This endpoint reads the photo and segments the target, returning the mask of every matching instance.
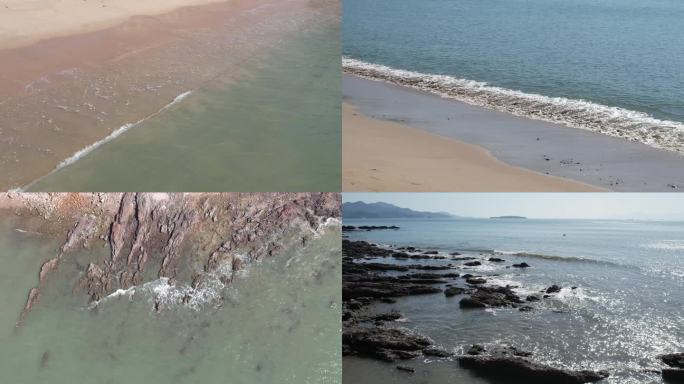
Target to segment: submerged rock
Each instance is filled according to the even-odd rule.
[[[530,266],[530,265],[524,262],[523,263],[513,264],[512,267],[517,268],[529,268]]]
[[[548,294],[552,293],[556,293],[561,291],[561,287],[555,284],[547,288],[545,292]]]
[[[109,248],[109,257],[104,260],[93,258],[79,280],[75,282],[74,292],[84,294],[90,303],[96,305],[99,300],[120,290],[159,279],[165,279],[170,282],[183,279],[179,284],[189,288],[181,303],[192,303],[194,291],[202,290],[204,279],[219,279],[223,285],[231,283],[234,274],[256,261],[279,254],[287,247],[305,246],[307,237],[317,236],[322,227],[340,217],[340,195],[333,193],[284,193],[262,194],[210,193],[114,193],[108,194],[70,193],[22,197],[27,215],[36,215],[35,198],[50,199],[50,205],[42,205],[38,211],[41,229],[46,233],[66,233],[66,238],[56,256],[43,263],[38,273],[38,285],[30,290],[26,304],[19,317],[19,325],[38,301],[50,275],[58,273],[63,260],[95,242],[102,243]]]
[[[558,384],[580,384],[599,381],[609,377],[608,372],[583,370],[577,371],[552,367],[532,361],[526,357],[513,354],[497,353],[489,355],[478,354],[461,356],[457,359],[461,367],[474,371],[478,375],[503,383]]]
[[[465,293],[467,291],[463,288],[459,287],[448,287],[444,292],[445,296],[448,297],[453,297],[453,296]]]
[[[512,290],[510,287],[505,287],[495,286],[493,287],[478,287],[476,291],[469,297],[461,299],[459,303],[461,308],[476,308],[499,307],[518,307],[518,304],[525,303]]]

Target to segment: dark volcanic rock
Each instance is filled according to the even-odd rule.
[[[482,278],[471,277],[471,278],[466,279],[466,283],[474,285],[484,284],[488,281],[486,279]]]
[[[462,308],[475,308],[498,307],[516,307],[523,302],[512,290],[510,287],[478,287],[476,291],[469,297],[461,299],[459,303]]]
[[[399,259],[407,259],[411,256],[410,255],[404,252],[397,252],[392,254],[392,257]]]
[[[412,373],[415,372],[415,369],[407,366],[399,365],[396,368],[399,370]]]
[[[402,318],[402,314],[400,312],[396,311],[391,311],[391,312],[383,314],[373,316],[373,320],[378,321],[394,321],[398,319]]]
[[[418,335],[408,330],[401,328],[389,328],[377,327],[370,329],[364,329],[344,330],[342,338],[342,342],[347,354],[369,357],[387,361],[394,361],[402,359],[409,359],[418,356],[422,350],[426,348],[432,344],[432,340],[424,336]]]
[[[344,239],[343,242],[343,256],[346,256],[354,258],[360,258],[368,256],[379,257],[385,257],[389,256],[394,252],[391,250],[378,247],[365,241],[352,241]]]
[[[443,290],[428,285],[408,284],[385,283],[381,282],[377,283],[373,282],[343,282],[343,287],[342,292],[344,300],[362,297],[380,298],[387,297],[394,297],[438,293]]]
[[[512,265],[512,267],[517,268],[529,268],[530,266],[530,265],[524,262],[523,263],[515,264]]]
[[[425,255],[437,255],[440,253],[437,251],[426,251],[422,253]]]
[[[684,369],[667,368],[662,370],[662,376],[666,383],[684,383]]]
[[[450,287],[445,290],[444,293],[446,297],[453,297],[453,296],[465,293],[466,290],[464,288],[456,287]]]
[[[675,353],[671,354],[668,354],[660,356],[660,359],[667,365],[674,368],[684,368],[684,353]]]
[[[488,260],[491,262],[505,262],[505,260],[500,258],[494,257],[490,257]]]
[[[548,294],[551,293],[556,293],[561,291],[561,287],[555,284],[547,288],[545,292]]]
[[[453,354],[440,347],[432,346],[423,350],[423,354],[427,356],[444,357],[448,357],[452,355]]]
[[[477,261],[473,261],[471,262],[467,262],[463,264],[466,266],[480,266],[481,264],[481,262]]]
[[[459,364],[464,368],[472,370],[481,376],[500,381],[501,383],[560,384],[581,384],[589,382],[597,382],[609,376],[607,372],[603,371],[588,371],[586,370],[578,371],[556,368],[531,361],[524,357],[501,355],[491,355],[487,356],[479,355],[477,356],[465,356],[459,357]]]

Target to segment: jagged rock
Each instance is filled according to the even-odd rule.
[[[517,268],[529,268],[530,266],[530,265],[524,262],[523,263],[513,264],[512,267]]]
[[[415,369],[407,366],[399,365],[396,368],[399,370],[407,372],[414,373],[415,371]]]
[[[526,297],[526,301],[531,302],[538,301],[541,299],[537,296],[534,295],[530,295]]]
[[[684,383],[684,369],[667,368],[662,370],[662,376],[666,383]]]
[[[387,328],[378,327],[370,329],[361,329],[345,330],[343,333],[342,342],[347,348],[348,353],[351,354],[379,359],[387,361],[395,361],[401,359],[409,359],[417,356],[424,349],[432,344],[432,340],[424,336],[418,335],[406,329],[400,328]]]
[[[57,257],[53,257],[55,258],[50,259],[42,264],[39,275],[39,283],[42,284],[45,280],[49,274],[56,270],[59,263],[59,258]]]
[[[438,293],[443,290],[428,285],[410,284],[402,284],[377,282],[343,282],[342,293],[344,299],[351,299],[361,297],[370,297],[374,298],[387,297],[394,297]]]
[[[462,294],[466,291],[464,288],[456,287],[448,287],[444,292],[445,296],[448,297],[452,297],[456,295]]]
[[[426,348],[422,351],[425,356],[444,357],[448,357],[453,355],[449,352],[443,348],[434,346],[431,346]]]
[[[31,311],[34,305],[40,300],[41,294],[38,288],[34,287],[29,290],[27,301],[20,316],[20,323],[23,321],[27,313]]]
[[[386,257],[390,255],[395,252],[389,249],[384,249],[376,246],[365,241],[351,241],[344,239],[343,242],[343,255],[354,258],[358,258],[367,256],[380,257]]]
[[[512,290],[510,287],[478,287],[476,291],[469,297],[461,299],[459,303],[461,308],[475,308],[498,307],[516,307],[523,302]]]
[[[211,193],[207,194],[126,193],[105,195],[98,198],[95,194],[80,194],[50,195],[52,211],[59,215],[48,221],[42,214],[44,224],[52,234],[66,229],[67,236],[57,255],[40,266],[38,286],[29,293],[29,300],[20,320],[30,311],[39,296],[43,283],[48,276],[55,273],[63,258],[94,241],[104,240],[110,251],[110,259],[90,263],[74,288],[76,293],[85,293],[91,301],[96,301],[120,289],[126,289],[155,277],[180,278],[179,269],[197,265],[204,266],[204,271],[182,271],[182,278],[202,281],[195,275],[211,273],[220,267],[223,274],[219,279],[225,284],[232,282],[232,272],[239,271],[254,261],[277,254],[285,248],[318,231],[328,220],[339,218],[340,196],[334,193],[284,193],[262,194]],[[26,202],[26,212],[32,214],[32,205]],[[150,265],[154,265],[158,270],[148,271]],[[65,223],[76,223],[69,228],[65,228]]]
[[[494,257],[490,257],[488,260],[488,261],[493,262],[505,262],[505,260],[500,258]]]
[[[552,293],[556,293],[561,291],[561,287],[555,284],[547,288],[545,292],[548,294]]]
[[[481,264],[481,262],[477,261],[470,261],[472,262],[467,262],[463,264],[466,266],[480,266]]]
[[[403,317],[403,315],[397,311],[393,311],[391,312],[377,315],[373,316],[373,320],[378,321],[394,321],[399,319]]]
[[[486,348],[485,347],[481,345],[476,344],[469,347],[469,348],[466,352],[466,354],[471,355],[480,355],[486,352]]]
[[[586,370],[578,371],[556,368],[531,361],[524,357],[500,355],[490,356],[478,355],[480,356],[463,356],[459,357],[459,363],[463,368],[472,370],[481,376],[501,381],[503,383],[516,383],[545,384],[549,383],[560,384],[581,384],[589,382],[596,382],[604,379],[610,375],[604,371],[590,371]]]
[[[475,285],[484,284],[488,281],[487,280],[483,278],[478,278],[473,277],[466,279],[466,283],[468,284]]]
[[[667,354],[660,356],[660,359],[667,365],[674,368],[684,368],[684,353],[675,353],[671,354]]]

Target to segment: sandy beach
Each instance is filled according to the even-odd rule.
[[[684,157],[675,152],[654,148],[641,143],[553,123],[531,119],[462,102],[407,87],[345,73],[343,77],[343,99],[356,107],[361,114],[378,120],[393,122],[444,138],[450,138],[462,143],[471,144],[483,149],[496,159],[515,168],[534,172],[539,176],[554,176],[555,180],[576,181],[584,185],[612,191],[637,192],[675,191],[684,187]],[[391,148],[392,153],[401,158],[415,154],[417,148],[407,140],[401,150]],[[522,189],[520,179],[514,177],[504,190],[509,191],[535,190],[531,188]],[[485,179],[480,175],[460,184],[468,190],[490,190],[490,186],[473,189],[462,185]],[[412,178],[428,172],[426,166],[411,170]],[[461,158],[462,162],[454,161],[454,170],[456,164],[473,163],[469,159]],[[507,184],[499,177],[496,185]]]
[[[0,7],[0,17],[14,20],[6,23],[2,20],[2,46],[16,46],[2,51],[0,66],[0,175],[0,190],[20,188],[49,173],[85,148],[173,106],[181,95],[186,96],[220,76],[226,82],[252,76],[253,63],[296,35],[320,23],[335,23],[339,16],[337,3],[333,1],[286,0],[277,2],[266,0],[233,0],[225,2],[173,1],[135,2],[131,1],[99,2],[97,9],[91,9],[88,1],[54,1],[54,7],[38,2],[5,1]],[[69,19],[81,21],[72,27],[62,23],[59,16],[51,23],[43,22],[52,12],[63,14]],[[31,29],[30,23],[43,25]],[[32,31],[27,39],[26,31]]]
[[[217,2],[221,0],[158,0],[146,1],[124,0],[3,0],[0,4],[0,49],[13,48],[31,44],[44,39],[94,31],[118,24],[133,16],[143,16],[158,15],[182,7]]]
[[[358,112],[352,105],[345,103],[343,109],[343,191],[567,191],[571,192],[590,191],[599,191],[603,189],[576,181],[545,175],[501,162],[484,148],[440,136],[397,123],[370,118]]]

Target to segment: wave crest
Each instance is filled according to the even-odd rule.
[[[342,69],[347,73],[374,80],[380,80],[432,93],[441,96],[523,117],[555,123],[639,142],[657,148],[664,149],[680,153],[684,152],[684,123],[657,119],[645,113],[617,107],[612,107],[586,101],[559,97],[551,97],[492,86],[486,83],[443,75],[426,74],[412,71],[402,70],[349,58],[342,58]]]

